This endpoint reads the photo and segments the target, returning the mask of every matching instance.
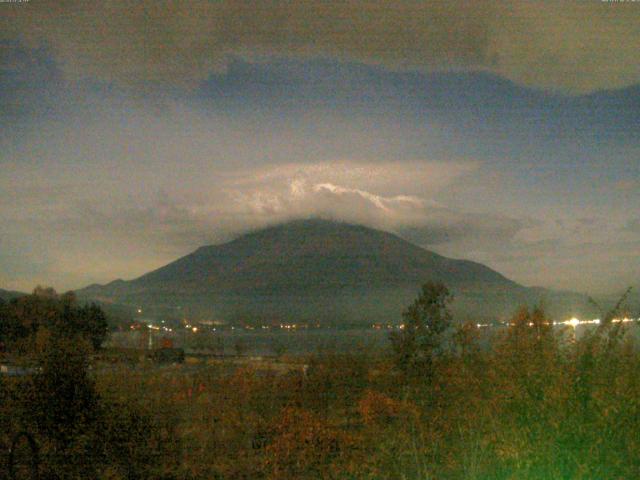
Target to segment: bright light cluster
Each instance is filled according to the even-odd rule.
[[[554,325],[568,325],[575,328],[579,325],[583,325],[592,324],[599,325],[602,321],[598,318],[590,320],[580,320],[575,317],[570,319],[562,322],[554,322]],[[615,318],[610,321],[613,323],[626,323],[631,322],[640,321],[640,319],[628,318],[626,317],[621,319]]]

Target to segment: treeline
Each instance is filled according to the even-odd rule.
[[[94,349],[99,348],[106,338],[108,331],[107,319],[102,309],[94,303],[82,305],[79,304],[74,293],[70,292],[60,295],[51,288],[36,287],[31,295],[27,295],[14,298],[7,302],[0,300],[0,353],[5,352],[21,355],[32,353],[38,349],[37,342],[43,342],[46,337],[53,336],[88,341]]]
[[[417,299],[404,313],[404,329],[390,340],[390,348],[381,352],[364,347],[344,354],[328,354],[292,359],[308,366],[279,375],[248,367],[229,370],[223,366],[158,368],[87,370],[85,351],[72,341],[42,351],[40,372],[36,376],[6,382],[1,387],[0,419],[5,446],[10,433],[23,428],[33,432],[42,448],[44,478],[175,479],[599,479],[628,479],[640,476],[640,352],[631,327],[611,322],[615,312],[603,317],[600,325],[577,338],[572,328],[555,329],[542,309],[520,309],[513,317],[510,327],[483,337],[475,325],[452,326],[448,310],[449,292],[442,285],[426,285]]]
[[[128,463],[132,456],[140,455],[138,448],[131,445],[139,439],[136,433],[141,432],[143,442],[149,443],[154,434],[146,428],[139,412],[130,410],[127,403],[115,398],[104,398],[96,388],[96,379],[91,359],[108,334],[105,313],[96,304],[80,305],[73,293],[59,295],[53,289],[37,287],[32,295],[22,296],[0,304],[0,363],[7,364],[17,372],[15,377],[0,374],[0,479],[9,478],[9,473],[18,471],[31,475],[31,464],[39,457],[40,479],[87,478],[106,478],[105,466]],[[25,431],[34,440],[38,450],[37,455],[20,456],[26,451],[27,444],[20,446],[10,465],[9,448],[17,434]]]

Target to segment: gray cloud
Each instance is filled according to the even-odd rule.
[[[455,69],[492,71],[529,86],[576,92],[627,86],[640,80],[640,66],[634,59],[639,47],[637,5],[612,2],[576,2],[520,1],[506,3],[484,0],[458,0],[423,2],[378,0],[366,2],[240,2],[233,0],[214,2],[173,2],[156,0],[95,2],[68,0],[45,6],[37,2],[1,5],[0,29],[6,38],[17,38],[33,46],[48,46],[69,80],[92,78],[140,86],[151,82],[192,84],[208,76],[211,71],[223,71],[230,55],[238,55],[256,61],[270,56],[299,57],[322,56],[385,66],[392,69],[448,70]]]
[[[420,245],[427,246],[436,246],[449,243],[456,244],[463,242],[475,247],[502,244],[510,242],[518,233],[528,226],[524,220],[499,215],[482,213],[476,214],[456,212],[449,209],[442,209],[438,214],[439,222],[434,222],[418,227],[404,227],[399,230],[402,236]]]
[[[492,263],[503,273],[513,276],[530,285],[542,285],[554,288],[580,290],[591,293],[622,291],[627,287],[638,283],[638,258],[640,254],[640,241],[620,239],[607,241],[572,241],[566,238],[555,238],[531,242],[521,241],[503,245],[502,251],[492,252]]]
[[[629,232],[636,233],[640,233],[640,218],[634,218],[636,219],[632,219],[625,225],[624,230]]]

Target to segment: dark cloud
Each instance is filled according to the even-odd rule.
[[[234,0],[212,2],[132,1],[88,2],[80,0],[66,0],[45,5],[38,2],[1,5],[0,29],[6,38],[17,38],[33,46],[48,45],[69,79],[90,78],[140,85],[156,82],[190,84],[206,78],[211,71],[224,71],[229,57],[238,55],[255,60],[276,56],[305,58],[322,56],[341,60],[383,65],[390,69],[489,70],[526,85],[578,92],[625,86],[637,82],[640,77],[640,66],[633,61],[640,46],[637,34],[638,20],[636,5],[626,5],[616,2],[576,2],[520,1],[507,3],[484,0],[456,0],[423,2],[378,0],[363,2],[241,2]]]

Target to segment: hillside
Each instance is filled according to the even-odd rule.
[[[16,291],[12,291],[1,289],[0,290],[0,300],[7,301],[11,300],[11,299],[26,295],[28,294]]]
[[[414,298],[420,285],[428,280],[441,281],[453,290],[457,299],[453,308],[459,317],[489,318],[504,317],[520,304],[536,302],[541,298],[554,298],[552,309],[565,310],[584,303],[584,297],[573,294],[561,294],[523,287],[485,266],[471,261],[450,259],[416,246],[393,234],[360,226],[321,220],[299,220],[250,233],[222,245],[205,246],[184,257],[131,281],[117,280],[106,285],[93,285],[77,292],[82,297],[131,305],[187,311],[192,315],[228,321],[259,322],[298,321],[330,323],[349,323],[398,322],[401,310]]]

